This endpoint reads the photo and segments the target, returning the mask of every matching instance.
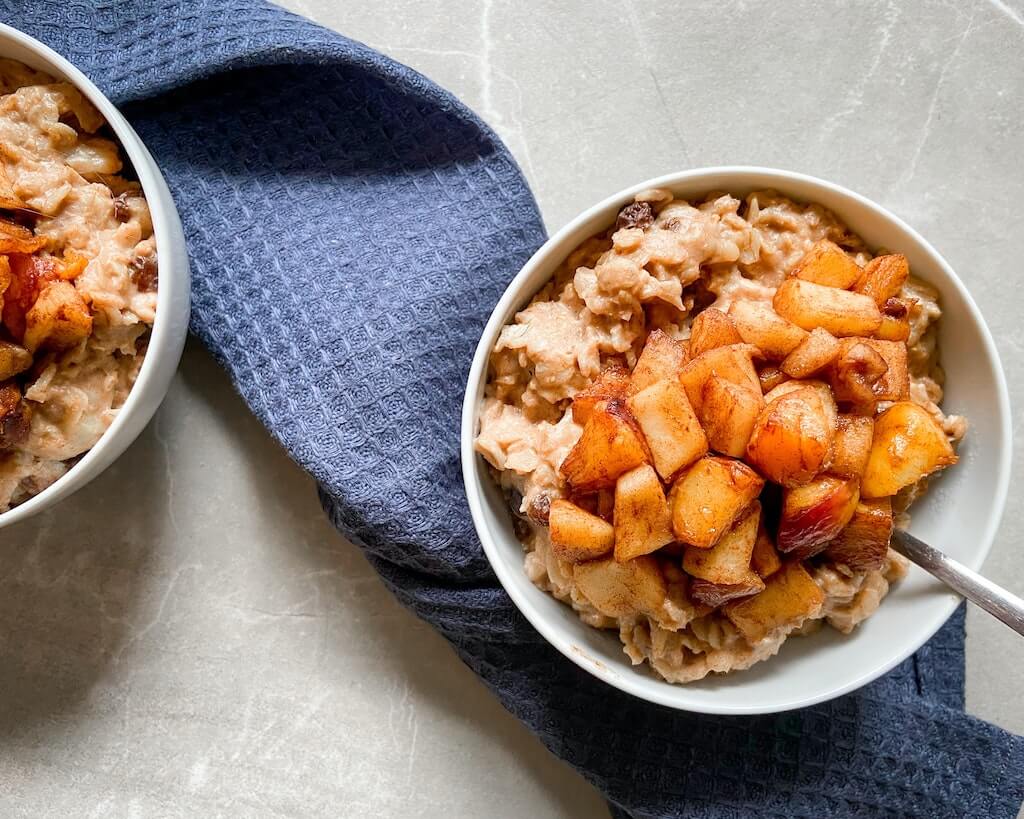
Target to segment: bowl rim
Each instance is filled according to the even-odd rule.
[[[136,379],[116,417],[97,442],[63,475],[40,492],[20,504],[0,513],[0,528],[19,522],[41,511],[87,483],[92,466],[107,457],[106,450],[119,439],[121,430],[131,423],[152,383],[158,379],[162,360],[173,353],[181,358],[175,336],[178,328],[172,321],[172,303],[189,300],[189,275],[187,263],[179,270],[177,265],[168,264],[166,270],[161,269],[161,278],[157,291],[157,307],[148,348]],[[84,73],[62,55],[35,38],[6,24],[0,23],[0,42],[12,42],[32,52],[49,71],[62,77],[82,93],[100,113],[113,132],[136,173],[149,205],[158,258],[171,260],[174,256],[170,249],[180,228],[176,210],[153,158],[138,135],[117,108]],[[75,485],[83,474],[88,476],[85,481]]]
[[[907,234],[947,277],[964,304],[982,339],[986,362],[992,372],[997,394],[1000,445],[996,481],[997,489],[980,547],[965,564],[976,571],[988,556],[1003,515],[1009,486],[1012,444],[1012,419],[1007,383],[993,337],[974,299],[945,258],[917,231],[882,205],[841,185],[803,173],[762,166],[729,165],[703,167],[666,174],[628,186],[585,209],[555,233],[530,258],[510,282],[489,317],[476,347],[467,379],[460,426],[460,449],[464,487],[474,527],[493,571],[519,611],[547,641],[572,662],[617,689],[653,703],[684,711],[729,715],[750,715],[782,712],[821,703],[851,692],[887,673],[918,650],[946,623],[962,599],[948,594],[940,612],[921,630],[921,636],[893,657],[831,689],[770,706],[684,703],[678,699],[687,686],[668,683],[647,689],[639,681],[649,679],[638,673],[622,674],[582,652],[571,640],[563,636],[518,588],[519,581],[498,557],[498,540],[486,526],[482,498],[482,481],[488,479],[474,448],[479,403],[489,355],[507,314],[533,296],[535,290],[525,293],[525,285],[538,268],[551,264],[554,250],[570,235],[600,214],[629,202],[638,192],[651,188],[680,186],[723,175],[748,175],[774,179],[784,194],[786,183],[798,183],[850,198]],[[757,187],[772,187],[758,180]]]

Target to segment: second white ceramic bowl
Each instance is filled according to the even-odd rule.
[[[0,25],[0,56],[13,59],[71,83],[98,109],[115,134],[125,154],[135,170],[150,207],[159,262],[159,279],[157,313],[148,349],[137,380],[118,416],[96,445],[54,484],[22,504],[0,515],[0,528],[13,524],[50,507],[86,484],[113,462],[139,434],[152,417],[165,395],[180,360],[188,328],[190,303],[190,279],[185,239],[175,205],[157,165],[137,134],[115,107],[84,74],[55,52],[33,38],[6,25]]]
[[[610,685],[652,702],[683,710],[724,714],[770,713],[807,706],[845,694],[882,675],[921,647],[951,615],[960,599],[914,566],[907,579],[893,589],[876,613],[848,636],[827,628],[812,636],[788,639],[777,656],[750,669],[685,685],[669,685],[644,667],[632,667],[616,634],[586,627],[570,609],[534,586],[523,571],[523,548],[515,537],[507,504],[473,447],[490,352],[502,327],[523,307],[579,242],[611,226],[619,209],[641,190],[653,187],[670,188],[677,197],[692,199],[717,190],[740,196],[770,187],[796,200],[819,203],[830,209],[872,247],[905,253],[914,274],[939,289],[943,311],[939,332],[941,359],[947,375],[944,409],[967,416],[971,427],[959,450],[961,458],[913,508],[911,532],[977,570],[991,547],[1004,507],[1010,473],[1011,421],[1007,388],[990,333],[964,285],[937,251],[909,226],[877,204],[835,184],[796,173],[755,167],[723,167],[687,171],[643,182],[612,196],[584,212],[544,244],[513,280],[496,307],[482,335],[469,375],[462,416],[461,449],[465,487],[475,527],[494,571],[518,608],[546,639],[572,661]]]

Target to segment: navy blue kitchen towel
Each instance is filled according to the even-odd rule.
[[[533,197],[508,151],[488,127],[450,95],[413,71],[357,43],[257,0],[85,2],[66,0],[26,3],[0,0],[4,21],[40,38],[74,61],[120,105],[155,155],[177,200],[190,245],[194,277],[192,329],[216,355],[253,411],[319,484],[324,507],[340,531],[361,547],[401,602],[438,629],[511,711],[605,794],[618,813],[644,817],[836,816],[1014,817],[1024,795],[1024,740],[964,714],[963,611],[913,658],[856,694],[801,711],[755,718],[726,718],[679,713],[635,700],[595,680],[556,653],[518,614],[490,571],[471,526],[460,478],[458,446],[460,402],[470,357],[486,317],[510,278],[546,236]]]

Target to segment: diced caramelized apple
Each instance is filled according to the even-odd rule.
[[[692,406],[699,414],[704,383],[714,375],[740,385],[747,386],[756,391],[760,391],[760,383],[751,357],[758,352],[756,348],[748,344],[737,344],[724,347],[714,348],[693,359],[683,367],[679,377]]]
[[[763,579],[769,577],[781,568],[782,562],[764,523],[764,516],[763,514],[751,556],[750,568]]]
[[[871,338],[850,338],[841,340],[841,349],[829,372],[829,376],[836,400],[865,405],[880,401],[899,401],[909,398],[909,370],[906,343],[880,340]]]
[[[827,367],[838,355],[840,348],[840,342],[826,330],[816,327],[784,360],[781,365],[781,370],[787,375],[796,379],[809,378]]]
[[[655,329],[648,336],[643,350],[632,373],[629,389],[629,394],[635,394],[662,380],[668,379],[673,380],[678,378],[686,355],[686,350],[683,344],[659,329]]]
[[[872,443],[874,424],[872,418],[848,414],[840,414],[837,418],[837,428],[828,465],[828,472],[844,478],[862,477],[866,466]]]
[[[860,278],[855,285],[854,290],[871,298],[880,309],[889,299],[897,296],[910,275],[907,258],[901,254],[877,256],[866,264]]]
[[[782,512],[777,539],[777,550],[798,559],[806,559],[820,552],[851,520],[859,499],[859,481],[855,478],[845,480],[828,475],[822,476],[803,486],[784,490]]]
[[[876,399],[880,401],[901,401],[909,398],[909,371],[907,347],[905,343],[865,338],[864,342],[877,352],[886,363],[887,369],[883,376],[874,383],[872,390]]]
[[[575,492],[587,492],[614,485],[619,476],[648,460],[648,451],[638,426],[621,401],[612,400],[594,409],[582,432],[581,437],[562,463],[559,471]]]
[[[729,456],[739,458],[743,457],[754,426],[764,405],[764,400],[759,390],[755,390],[748,386],[742,386],[718,376],[713,376],[704,383],[701,398],[699,417],[711,449]]]
[[[867,498],[878,498],[891,496],[935,471],[956,463],[957,457],[943,430],[925,409],[912,402],[897,402],[875,419],[873,441],[861,488],[862,495]]]
[[[630,381],[630,372],[620,364],[613,363],[605,368],[594,382],[586,388],[575,395],[572,402],[573,420],[578,424],[585,424],[589,419],[596,405],[614,399],[622,399],[626,397]]]
[[[31,352],[41,349],[58,351],[71,348],[91,335],[93,319],[90,310],[74,285],[64,281],[52,281],[44,286],[32,306],[25,315],[24,347]]]
[[[757,347],[766,358],[777,361],[782,360],[807,336],[807,331],[779,315],[770,304],[741,300],[732,303],[728,313],[743,341]]]
[[[764,590],[766,583],[757,575],[751,571],[742,583],[730,584],[718,584],[700,579],[694,579],[690,586],[690,597],[714,609],[730,601],[755,594]]]
[[[763,479],[749,467],[740,461],[707,455],[689,468],[674,484],[669,497],[672,514],[672,526],[677,539],[687,544],[703,548],[710,548],[729,529],[736,518],[759,494],[764,484]]]
[[[855,572],[865,572],[880,569],[884,564],[894,526],[891,499],[886,497],[872,500],[861,499],[849,523],[827,546],[825,553],[834,562],[846,565]]]
[[[667,592],[667,584],[657,560],[648,554],[625,562],[617,562],[612,559],[602,559],[576,564],[573,568],[573,577],[579,591],[599,612],[609,617],[628,617],[640,614],[654,614],[662,608]]]
[[[781,316],[808,331],[821,327],[836,337],[869,336],[877,330],[881,323],[881,312],[873,300],[865,295],[822,285],[796,278],[789,278],[777,289],[773,301],[774,308]]]
[[[759,417],[747,447],[747,460],[769,479],[784,486],[796,486],[808,482],[820,471],[831,448],[836,428],[836,412],[830,393],[825,399],[823,390],[808,385],[787,392],[776,398],[766,397],[767,405]],[[788,386],[788,382],[777,389]]]
[[[905,342],[910,336],[910,311],[916,300],[908,299],[889,298],[882,308],[882,322],[874,334],[877,339],[895,342]]]
[[[758,375],[761,386],[762,393],[766,394],[776,387],[788,380],[788,376],[780,369],[774,366],[767,366],[758,371]]]
[[[11,342],[0,340],[0,381],[5,381],[26,370],[32,365],[33,361],[32,355],[24,348]]]
[[[686,547],[683,559],[683,569],[690,575],[717,584],[735,584],[748,582],[752,573],[750,566],[752,553],[757,535],[761,512],[760,504],[755,501],[719,539],[711,548]]]
[[[675,380],[663,380],[636,394],[627,402],[647,441],[657,471],[666,481],[670,480],[678,471],[694,462],[708,452],[708,440],[681,384]]]
[[[576,563],[599,558],[609,553],[614,545],[615,533],[611,524],[564,499],[554,499],[551,503],[548,517],[552,550],[559,559],[571,563]]]
[[[742,343],[743,341],[730,317],[716,308],[707,308],[701,312],[693,319],[689,344],[689,356],[694,358],[709,350],[719,347]]]
[[[825,599],[823,593],[801,564],[795,561],[789,563],[766,580],[764,591],[751,597],[729,603],[722,610],[749,644],[754,645],[779,628],[800,626],[808,617],[818,617]]]
[[[674,540],[670,524],[670,511],[661,483],[655,471],[650,465],[645,464],[620,476],[616,484],[614,507],[614,556],[616,561],[623,562],[654,551]]]
[[[805,254],[790,273],[793,277],[844,290],[850,288],[860,279],[863,272],[859,265],[836,244],[828,240],[820,240]]]

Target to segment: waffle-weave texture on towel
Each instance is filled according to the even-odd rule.
[[[676,712],[639,702],[595,680],[552,650],[519,615],[490,572],[472,528],[460,479],[458,445],[460,401],[471,354],[490,309],[513,274],[545,237],[534,199],[507,150],[489,129],[459,102],[420,75],[368,48],[257,0],[83,2],[66,0],[25,3],[0,0],[4,21],[39,38],[72,60],[121,106],[159,162],[177,201],[190,245],[194,279],[192,328],[220,361],[255,414],[319,484],[325,509],[343,534],[363,549],[400,600],[439,630],[509,709],[607,796],[617,810],[639,817],[841,816],[1014,817],[1024,792],[1024,741],[963,713],[963,617],[961,611],[918,655],[856,694],[801,711],[757,718],[710,717]]]

